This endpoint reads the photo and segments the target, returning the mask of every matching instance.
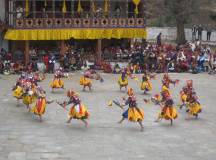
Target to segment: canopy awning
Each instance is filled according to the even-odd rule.
[[[72,38],[77,39],[109,39],[114,38],[118,39],[125,38],[139,38],[146,39],[147,35],[146,29],[144,28],[98,28],[84,29],[76,28],[74,29],[22,29],[24,30],[18,29],[9,29],[6,33],[5,37],[3,37],[7,40],[68,40]]]

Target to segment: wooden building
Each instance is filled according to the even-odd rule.
[[[56,41],[60,44],[61,48],[60,54],[64,54],[65,41],[72,39],[79,40],[96,40],[97,55],[100,60],[101,54],[101,48],[104,39],[128,39],[128,40],[136,38],[146,39],[146,34],[144,12],[144,0],[6,0],[6,16],[8,27],[8,29],[5,35],[5,39],[9,40],[11,48],[16,48],[16,46],[23,46],[25,51],[25,62],[29,63],[29,47],[31,42],[38,41]]]

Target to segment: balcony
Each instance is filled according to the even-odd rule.
[[[143,18],[23,18],[21,19],[16,19],[14,25],[10,27],[12,28],[19,29],[46,29],[53,28],[51,29],[70,28],[145,28],[145,22]]]

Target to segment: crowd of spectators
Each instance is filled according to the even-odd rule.
[[[135,72],[141,72],[144,70],[148,70],[152,72],[158,72],[160,73],[168,71],[171,72],[188,72],[195,73],[206,72],[211,71],[215,69],[216,61],[216,56],[209,46],[207,45],[200,45],[198,40],[196,43],[188,43],[184,45],[174,45],[170,44],[158,45],[154,43],[150,43],[143,47],[142,48],[139,44],[135,50],[135,55],[132,54],[131,63],[131,65],[135,67],[134,68]],[[137,57],[138,58],[133,58],[133,57]]]
[[[64,70],[68,72],[82,69],[83,68],[90,67],[93,69],[99,69],[103,70],[108,73],[119,73],[121,69],[121,62],[128,63],[127,67],[128,66],[132,72],[137,73],[141,73],[145,70],[152,72],[156,72],[160,73],[169,71],[170,72],[189,72],[193,73],[208,72],[214,73],[216,65],[216,55],[214,51],[207,45],[202,45],[199,41],[186,43],[185,45],[165,44],[161,44],[159,37],[157,43],[136,43],[130,47],[115,46],[115,47],[112,46],[104,48],[102,52],[102,60],[99,61],[93,48],[83,48],[79,49],[72,46],[68,45],[65,53],[61,55],[58,51],[40,50],[37,48],[30,48],[30,61],[28,65],[24,67],[24,57],[22,51],[18,50],[12,54],[8,52],[2,48],[0,54],[0,72],[20,73],[24,70],[41,71],[51,73],[60,66],[64,68]]]

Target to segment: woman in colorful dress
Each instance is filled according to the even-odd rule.
[[[70,89],[67,93],[67,98],[68,96],[69,100],[62,103],[57,103],[59,104],[65,108],[67,107],[65,106],[72,104],[71,108],[70,109],[68,114],[69,118],[67,122],[68,123],[70,123],[72,119],[75,119],[80,120],[84,123],[86,127],[88,126],[88,122],[86,121],[89,117],[89,113],[87,109],[83,103],[81,101],[78,94],[71,90]]]
[[[162,97],[161,102],[160,100],[158,104],[161,106],[161,110],[156,121],[154,122],[158,122],[162,120],[162,119],[169,120],[170,120],[172,126],[173,122],[173,120],[177,118],[178,116],[176,108],[172,105],[174,105],[174,103],[168,91],[164,91],[161,93]]]
[[[122,114],[122,118],[119,122],[120,124],[126,119],[127,119],[132,122],[138,122],[139,126],[140,124],[141,130],[142,132],[144,128],[142,122],[144,118],[144,111],[137,106],[136,98],[134,94],[134,92],[132,88],[129,88],[127,92],[128,96],[128,98],[127,99],[123,99],[124,101],[121,105],[121,106],[125,106],[127,105],[130,107]]]

